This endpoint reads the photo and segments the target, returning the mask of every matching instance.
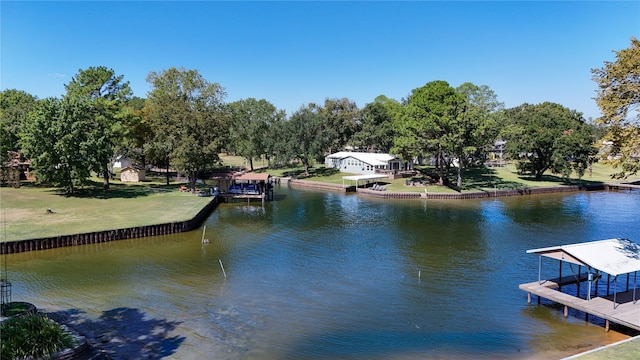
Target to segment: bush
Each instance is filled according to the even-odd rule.
[[[57,324],[45,316],[40,314],[29,314],[22,316],[18,316],[7,319],[0,324],[0,349],[1,359],[16,359],[46,357],[75,345],[75,340],[71,334],[65,331]]]
[[[2,316],[9,317],[24,314],[35,313],[37,309],[34,305],[26,302],[11,302],[1,307],[1,312]]]

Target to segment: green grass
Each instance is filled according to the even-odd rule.
[[[224,166],[227,166],[237,168],[244,168],[249,169],[250,165],[248,161],[243,157],[234,155],[230,155],[222,152],[219,156]],[[266,167],[268,162],[264,159],[259,159],[253,161],[254,170],[256,168]]]
[[[32,314],[28,315],[20,316],[10,318],[0,323],[0,332],[1,344],[0,353],[2,359],[33,358],[43,358],[75,345],[75,339],[54,322],[40,314]]]
[[[614,182],[610,176],[617,171],[604,163],[595,163],[591,174],[587,171],[581,180],[574,176],[567,180],[555,174],[545,173],[540,181],[531,176],[518,174],[515,165],[509,164],[503,167],[489,168],[473,168],[465,169],[463,176],[463,185],[462,192],[490,191],[496,189],[511,189],[559,186],[563,185]],[[406,186],[407,180],[420,181],[426,185],[426,190],[431,193],[456,193],[457,191],[448,186],[440,186],[434,183],[435,170],[431,166],[417,167],[419,173],[411,179],[404,178],[392,180],[382,179],[376,182],[386,185],[388,191],[401,192],[424,192],[425,185],[412,186]],[[355,174],[341,173],[334,169],[329,169],[319,166],[311,169],[309,178],[304,176],[304,170],[299,167],[271,170],[267,170],[272,176],[291,176],[301,179],[338,184],[342,184],[342,177]],[[447,177],[453,186],[455,184],[456,174],[452,171]],[[630,177],[625,181],[640,181],[640,175]],[[350,181],[344,184],[352,185]]]
[[[6,228],[6,236],[1,237],[3,241],[50,237],[54,236],[164,223],[187,220],[193,217],[211,198],[195,196],[191,194],[177,191],[179,184],[163,186],[151,183],[125,185],[117,182],[111,185],[112,190],[102,191],[100,183],[79,190],[78,194],[68,195],[56,189],[27,185],[17,188],[0,188],[0,215]]]
[[[610,359],[625,360],[640,359],[640,338],[632,338],[632,339],[610,346],[581,355],[577,357],[577,360],[593,360]]]

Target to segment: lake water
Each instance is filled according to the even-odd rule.
[[[221,204],[205,222],[207,245],[201,242],[202,230],[180,234],[10,255],[3,258],[13,287],[13,301],[29,301],[42,308],[67,314],[95,337],[103,336],[105,347],[121,354],[121,358],[224,359],[504,359],[559,358],[627,337],[616,331],[605,332],[597,318],[585,323],[583,314],[571,313],[565,320],[560,309],[547,303],[527,305],[526,293],[518,289],[518,284],[538,280],[538,256],[524,253],[527,249],[617,237],[640,241],[640,192],[588,192],[463,201],[385,200],[347,194],[281,187],[276,189],[276,201],[265,204]],[[557,274],[557,263],[549,263],[549,277]]]

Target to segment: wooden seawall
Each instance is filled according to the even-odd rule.
[[[88,233],[56,236],[47,238],[10,241],[0,243],[0,254],[9,254],[29,251],[50,249],[54,248],[98,243],[151,236],[157,236],[189,231],[196,229],[209,215],[214,210],[218,203],[219,198],[215,197],[205,206],[190,220],[160,224],[101,231]]]
[[[358,189],[358,193],[370,196],[385,198],[394,198],[405,199],[410,198],[421,199],[473,199],[515,196],[541,194],[567,192],[576,192],[581,190],[581,186],[573,186],[551,187],[512,189],[504,189],[492,191],[487,191],[463,193],[444,193],[412,192],[396,192],[372,190],[368,188],[362,188]]]

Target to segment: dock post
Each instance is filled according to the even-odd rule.
[[[567,318],[568,316],[568,306],[566,305],[564,305],[564,317]]]
[[[605,320],[605,331],[608,332],[610,328],[610,322],[609,320]]]
[[[531,294],[529,291],[527,295],[527,301],[529,305],[531,302]]]

